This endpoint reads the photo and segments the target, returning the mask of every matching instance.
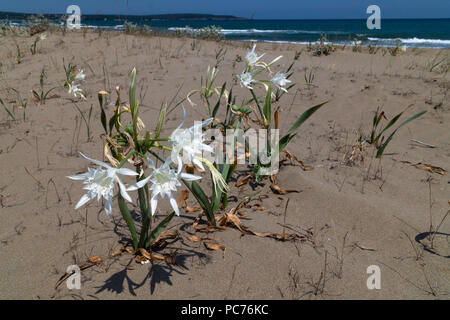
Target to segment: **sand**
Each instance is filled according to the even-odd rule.
[[[13,121],[2,108],[0,112],[0,298],[13,299],[448,299],[450,295],[450,217],[443,222],[434,241],[434,250],[427,250],[418,242],[430,229],[430,202],[433,227],[437,226],[449,208],[450,176],[421,170],[412,164],[423,163],[450,170],[450,108],[448,75],[437,69],[430,72],[425,66],[440,50],[410,49],[398,56],[383,53],[353,52],[351,48],[339,49],[328,56],[315,57],[302,45],[260,43],[256,52],[266,52],[267,59],[283,55],[275,69],[289,66],[297,51],[303,51],[293,67],[296,86],[279,102],[281,133],[285,132],[304,110],[320,102],[332,100],[300,128],[299,132],[287,149],[313,169],[305,172],[300,166],[283,165],[275,181],[280,187],[299,191],[285,195],[274,194],[267,179],[258,184],[263,210],[247,209],[243,224],[258,232],[312,232],[307,241],[281,241],[242,234],[232,229],[207,235],[226,247],[226,252],[209,251],[200,243],[188,242],[187,237],[195,233],[192,224],[198,213],[183,212],[170,223],[170,231],[179,230],[178,240],[168,242],[161,254],[176,253],[176,263],[137,264],[131,255],[111,256],[129,237],[115,201],[112,220],[106,216],[101,204],[95,201],[77,211],[73,208],[83,193],[80,183],[65,177],[86,170],[88,163],[77,155],[79,151],[101,160],[103,147],[97,92],[105,89],[113,93],[115,85],[121,86],[124,101],[128,92],[129,71],[137,67],[138,91],[142,99],[141,116],[148,129],[156,126],[160,106],[177,94],[176,101],[182,100],[190,90],[197,89],[208,65],[215,66],[217,49],[226,48],[225,60],[220,63],[217,84],[232,83],[232,75],[242,72],[243,62],[235,62],[237,55],[244,56],[250,43],[200,40],[129,35],[117,32],[98,34],[48,32],[47,39],[38,43],[38,52],[32,56],[29,50],[34,38],[8,35],[0,37],[0,96],[9,108],[18,101],[17,94],[8,88],[15,88],[27,102],[25,122],[20,108],[16,112],[17,120]],[[364,162],[349,163],[345,161],[360,131],[369,134],[374,111],[380,106],[390,118],[411,104],[408,116],[424,109],[429,112],[398,131],[380,163],[367,154]],[[52,91],[58,96],[41,105],[32,100],[30,89],[38,90],[41,68],[46,66],[45,88],[62,85],[65,81],[62,58],[84,69],[87,77],[83,86],[88,100],[75,102],[85,112],[93,105],[91,124],[92,138],[89,142],[86,128],[66,89]],[[84,264],[90,255],[102,257],[103,263],[82,271],[82,290],[70,290],[64,282],[55,290],[53,286],[71,264]],[[248,173],[248,167],[238,167],[230,192],[230,209],[245,196],[254,193],[251,184],[235,188],[235,181]],[[368,290],[367,267],[378,265],[381,272],[381,289]],[[207,115],[197,96],[195,108],[186,103],[189,124]],[[181,122],[182,114],[178,108],[166,120],[164,135],[169,133]],[[305,69],[315,74],[312,87],[304,84]],[[249,93],[235,84],[234,90],[239,102]],[[160,202],[158,222],[170,208],[166,202]],[[16,63],[15,40],[22,49],[21,64]],[[433,148],[410,140],[432,144]],[[441,55],[450,53],[441,49]]]

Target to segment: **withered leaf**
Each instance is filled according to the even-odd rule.
[[[209,250],[221,251],[225,252],[226,249],[225,246],[217,244],[217,243],[208,242],[204,242],[204,246]]]
[[[201,206],[189,207],[191,206],[186,205],[186,210],[187,212],[192,213],[197,212],[202,210]]]
[[[295,165],[295,161],[304,171],[309,171],[313,169],[313,168],[306,166],[306,164],[302,161],[300,160],[286,149],[283,149],[282,152],[284,152],[286,156],[287,159],[289,159],[291,165]],[[285,159],[281,161],[279,161],[283,163],[287,160]]]
[[[139,250],[138,248],[139,252],[143,255],[141,256],[147,259],[151,259],[151,257],[148,251],[143,248],[139,248]]]
[[[187,190],[183,190],[180,196],[177,200],[177,204],[179,208],[180,207],[182,203],[186,201],[188,199],[189,195],[189,191]]]
[[[103,262],[102,258],[98,256],[91,255],[88,260],[90,262],[95,264],[99,264]]]
[[[236,187],[240,187],[241,186],[249,183],[251,178],[252,178],[252,175],[248,175],[246,176],[238,181],[237,181],[235,185]]]
[[[447,175],[447,171],[442,168],[434,166],[429,164],[423,163],[417,163],[412,165],[418,169],[426,171],[433,173],[436,173],[442,175]]]
[[[192,242],[200,242],[201,240],[201,238],[195,235],[191,235],[193,236],[188,236],[187,239]]]
[[[295,190],[287,190],[278,186],[279,185],[271,184],[270,188],[274,193],[284,195],[290,193],[299,193],[299,191]]]

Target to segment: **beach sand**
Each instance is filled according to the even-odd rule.
[[[2,108],[0,112],[0,298],[7,299],[439,299],[450,298],[450,218],[445,220],[434,240],[434,250],[425,250],[419,242],[427,243],[426,234],[430,227],[430,202],[433,227],[437,227],[450,207],[450,176],[423,170],[412,165],[422,163],[450,170],[450,107],[448,74],[425,67],[439,53],[448,56],[449,50],[409,49],[398,56],[383,53],[353,52],[351,48],[338,49],[329,56],[313,57],[304,45],[261,43],[257,45],[257,53],[266,52],[265,60],[284,55],[273,70],[285,68],[292,62],[296,51],[303,52],[294,63],[292,80],[298,84],[273,107],[280,107],[280,128],[283,135],[305,109],[322,102],[331,100],[304,124],[287,149],[313,170],[306,171],[295,165],[283,165],[275,181],[280,187],[299,192],[282,195],[273,194],[267,178],[253,190],[251,185],[235,186],[235,181],[249,173],[246,166],[238,167],[230,192],[229,210],[245,197],[261,189],[261,207],[244,208],[247,214],[241,223],[257,232],[297,232],[309,235],[306,241],[280,241],[243,234],[235,229],[197,235],[214,239],[227,248],[225,252],[207,250],[202,243],[192,243],[186,238],[195,233],[192,224],[198,213],[183,212],[172,220],[169,231],[179,230],[179,239],[168,241],[159,254],[176,254],[176,263],[137,264],[130,254],[110,257],[129,237],[116,203],[113,207],[113,220],[107,217],[100,202],[93,201],[76,211],[74,206],[83,193],[81,182],[69,180],[66,176],[85,171],[89,163],[78,156],[79,151],[95,159],[102,159],[103,143],[97,92],[106,89],[114,102],[114,87],[120,85],[123,100],[127,101],[129,74],[133,67],[137,68],[138,94],[141,98],[141,116],[148,129],[156,128],[160,106],[174,97],[179,102],[190,90],[198,89],[209,65],[216,65],[216,53],[221,47],[227,50],[215,84],[233,84],[233,75],[241,72],[244,62],[235,62],[237,54],[244,58],[250,43],[132,35],[116,32],[88,32],[84,38],[81,32],[47,32],[47,40],[37,42],[38,52],[32,56],[29,50],[34,38],[9,34],[0,37],[0,97],[9,108],[18,100],[14,87],[27,102],[25,123],[22,118],[23,109],[16,109],[17,120],[13,121]],[[398,131],[381,162],[372,158],[370,148],[364,162],[345,163],[360,131],[369,134],[374,112],[380,106],[390,118],[412,104],[402,120],[424,109],[429,112]],[[65,88],[50,93],[59,95],[41,105],[33,102],[30,89],[39,90],[39,76],[43,67],[47,70],[46,88],[63,85],[65,79],[62,58],[85,70],[86,80],[82,85],[88,101],[77,101],[76,105],[85,112],[93,105],[91,124],[92,141],[87,141],[87,129]],[[55,290],[54,285],[71,264],[84,264],[90,255],[102,257],[102,263],[82,271],[81,290],[69,290],[64,282]],[[185,126],[208,116],[198,96],[193,96],[194,108],[185,101],[188,116]],[[369,290],[367,267],[377,265],[381,272],[381,289]],[[183,112],[178,108],[169,115],[163,131],[166,136],[181,122]],[[236,83],[233,90],[238,102],[249,98],[249,93]],[[167,201],[159,201],[158,222],[170,209]],[[312,86],[304,85],[305,69],[315,74]],[[15,40],[22,50],[21,64],[17,64]],[[432,144],[433,148],[410,140]],[[189,205],[197,205],[191,196]]]

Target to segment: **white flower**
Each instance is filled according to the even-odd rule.
[[[407,47],[405,45],[401,47],[401,49],[404,53],[405,52],[407,51]]]
[[[123,168],[114,168],[105,163],[104,162],[88,158],[80,152],[80,155],[85,159],[98,165],[97,169],[88,168],[88,172],[81,174],[67,177],[73,180],[84,180],[85,187],[83,189],[88,190],[86,194],[82,196],[78,203],[76,204],[75,209],[78,209],[90,200],[96,197],[98,201],[102,196],[105,200],[105,211],[109,217],[112,213],[112,199],[114,195],[114,191],[115,181],[119,184],[120,193],[125,200],[132,202],[132,200],[128,194],[125,186],[120,179],[118,175],[119,174],[130,176],[134,176],[139,175],[131,169]],[[106,168],[104,170],[100,167]]]
[[[251,51],[248,51],[246,55],[246,62],[248,67],[253,67],[259,65],[259,60],[266,54],[264,53],[258,57],[255,52],[256,45],[255,43]]]
[[[45,40],[47,37],[48,36],[44,33],[39,35],[39,40]]]
[[[85,80],[85,76],[84,71],[83,69],[79,69],[75,77],[75,80]]]
[[[154,171],[148,177],[127,188],[127,191],[137,190],[145,186],[149,181],[153,184],[149,187],[152,192],[151,202],[150,204],[153,216],[156,211],[158,200],[158,194],[163,198],[167,196],[173,209],[177,215],[179,215],[179,211],[176,199],[172,196],[172,191],[176,191],[178,186],[182,185],[178,179],[183,179],[189,181],[199,180],[201,177],[181,172],[181,167],[176,171],[169,166],[173,159],[169,157],[161,167],[155,169],[154,163],[151,159],[147,158],[149,166]]]
[[[245,72],[245,70],[240,74],[242,75],[237,75],[237,76],[240,81],[240,83],[241,87],[245,87],[249,89],[253,89],[251,86],[251,84],[257,82],[257,81],[253,79],[253,73],[251,72]]]
[[[79,96],[84,97],[83,93],[81,88],[79,88],[79,85],[72,82],[73,83],[69,84],[69,89],[68,93],[71,94],[72,94],[76,97]]]
[[[287,79],[288,73],[283,73],[277,72],[271,80],[272,83],[280,89],[286,92],[287,92],[287,89],[283,88],[289,83],[293,81]]]
[[[187,129],[181,129],[186,117],[186,113],[183,106],[184,119],[177,129],[173,131],[168,140],[172,143],[172,148],[171,159],[178,161],[178,168],[182,167],[183,164],[181,155],[188,163],[192,163],[202,170],[205,170],[200,159],[204,150],[211,153],[215,151],[211,146],[204,144],[205,140],[204,135],[202,132],[202,128],[208,125],[212,122],[213,118],[211,118],[203,122],[199,122]]]

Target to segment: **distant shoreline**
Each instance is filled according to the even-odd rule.
[[[227,20],[251,20],[247,18],[237,17],[230,15],[224,15],[202,14],[190,13],[192,14],[168,14],[146,15],[130,15],[108,14],[83,14],[83,17],[90,20],[119,19],[129,18],[135,20],[149,21],[166,20],[178,20],[182,21],[187,20],[216,20],[220,21]],[[0,11],[0,19],[26,19],[35,16],[40,16],[48,19],[55,20],[61,19],[67,16],[67,14],[37,14],[29,13],[7,12]]]

